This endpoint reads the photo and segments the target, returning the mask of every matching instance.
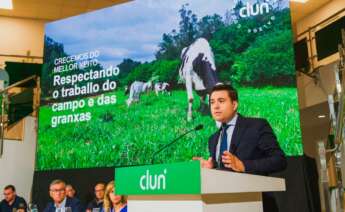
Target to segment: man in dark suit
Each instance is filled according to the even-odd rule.
[[[66,184],[64,181],[60,180],[55,180],[50,184],[50,188],[49,194],[50,192],[50,197],[52,198],[53,202],[48,203],[47,207],[44,210],[44,212],[81,212],[82,208],[79,200],[75,198],[70,198],[66,196]]]
[[[0,212],[14,212],[12,211],[21,212],[26,212],[27,210],[27,204],[25,200],[21,197],[16,194],[16,188],[12,185],[7,185],[4,189],[4,198],[0,203]]]
[[[95,199],[93,200],[87,205],[86,212],[91,212],[95,209],[101,209],[103,207],[103,203],[105,191],[105,184],[103,183],[97,183],[94,188]]]
[[[200,158],[194,158],[201,161],[202,167],[207,168],[216,168],[230,171],[243,172],[247,173],[265,175],[284,170],[287,165],[286,159],[284,153],[280,148],[272,129],[269,124],[265,119],[253,118],[246,118],[237,113],[238,103],[238,97],[237,92],[232,86],[220,84],[214,87],[210,93],[210,100],[209,100],[212,117],[221,125],[220,129],[213,134],[209,139],[208,145],[211,158],[207,160]],[[267,199],[270,198],[271,194],[265,194],[263,198],[265,211],[276,211],[269,208],[270,206]]]
[[[211,156],[207,161],[200,158],[195,158],[201,160],[203,168],[217,168],[227,170],[256,174],[267,175],[271,173],[286,169],[286,159],[284,153],[280,148],[272,129],[269,124],[265,119],[253,118],[246,118],[237,113],[238,101],[237,91],[232,86],[220,84],[214,87],[210,94],[210,107],[213,118],[221,125],[220,129],[213,134],[209,139],[209,151]]]

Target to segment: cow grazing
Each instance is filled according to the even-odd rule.
[[[180,78],[184,80],[187,92],[188,100],[188,105],[187,120],[191,121],[192,117],[193,95],[193,88],[197,93],[200,97],[200,106],[199,110],[204,113],[209,111],[206,100],[207,96],[210,91],[219,81],[216,73],[216,69],[213,52],[207,40],[203,38],[199,38],[193,43],[189,46],[184,48],[181,53],[181,58],[182,62],[179,71]]]
[[[158,82],[154,84],[154,90],[157,96],[160,94],[158,93],[166,93],[170,95],[170,87],[169,83],[165,82]]]
[[[145,92],[147,92],[151,90],[152,88],[152,82],[150,81],[146,82],[136,81],[135,81],[130,85],[129,90],[129,97],[126,102],[128,106],[128,107],[134,102],[138,102],[141,94]]]

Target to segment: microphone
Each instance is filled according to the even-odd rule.
[[[203,129],[203,125],[201,124],[198,125],[194,128],[190,130],[187,131],[176,138],[172,141],[170,142],[166,145],[161,148],[157,151],[153,153],[151,161],[151,164],[154,164],[155,157],[162,151],[170,146],[175,143],[183,137],[190,133],[194,131],[198,131],[202,129]]]

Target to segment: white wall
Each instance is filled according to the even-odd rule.
[[[0,187],[1,195],[3,189],[5,185],[11,184],[15,185],[18,195],[24,197],[29,203],[30,199],[35,164],[36,142],[36,118],[35,118],[29,116],[25,118],[24,128],[25,132],[23,141],[5,140],[4,143],[4,150],[3,155],[0,159]]]
[[[333,94],[335,90],[335,65],[337,65],[337,62],[330,64],[326,66],[321,67],[315,74],[316,80],[301,73],[298,73],[297,78],[297,83],[299,98],[300,109],[313,106],[321,103],[326,102],[329,94]]]
[[[23,196],[28,202],[30,197],[32,183],[35,163],[36,139],[36,118],[28,117],[25,120],[25,132],[23,141],[5,140],[4,145],[4,153],[0,161],[0,199],[2,199],[2,190],[5,185],[9,184],[13,184],[16,186],[18,195]],[[2,17],[0,15],[0,55],[19,55],[24,56],[28,54],[31,56],[43,57],[44,33],[44,27],[45,21],[41,20],[20,18]],[[42,58],[33,59],[18,57],[10,57],[0,56],[0,69],[3,68],[6,61],[32,63],[42,63]]]

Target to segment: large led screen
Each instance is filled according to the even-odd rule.
[[[137,165],[150,163],[154,152],[178,136],[200,124],[205,125],[202,130],[193,132],[184,137],[177,143],[155,156],[155,163],[164,163],[190,160],[194,156],[208,157],[207,143],[209,136],[218,129],[209,112],[207,91],[215,82],[231,83],[239,91],[239,113],[245,116],[266,118],[272,126],[281,147],[287,155],[303,155],[302,149],[293,48],[293,42],[290,18],[289,0],[219,0],[215,1],[203,0],[138,0],[46,24],[45,33],[44,62],[41,82],[42,86],[36,170],[44,170]],[[191,96],[194,102],[189,105]]]

